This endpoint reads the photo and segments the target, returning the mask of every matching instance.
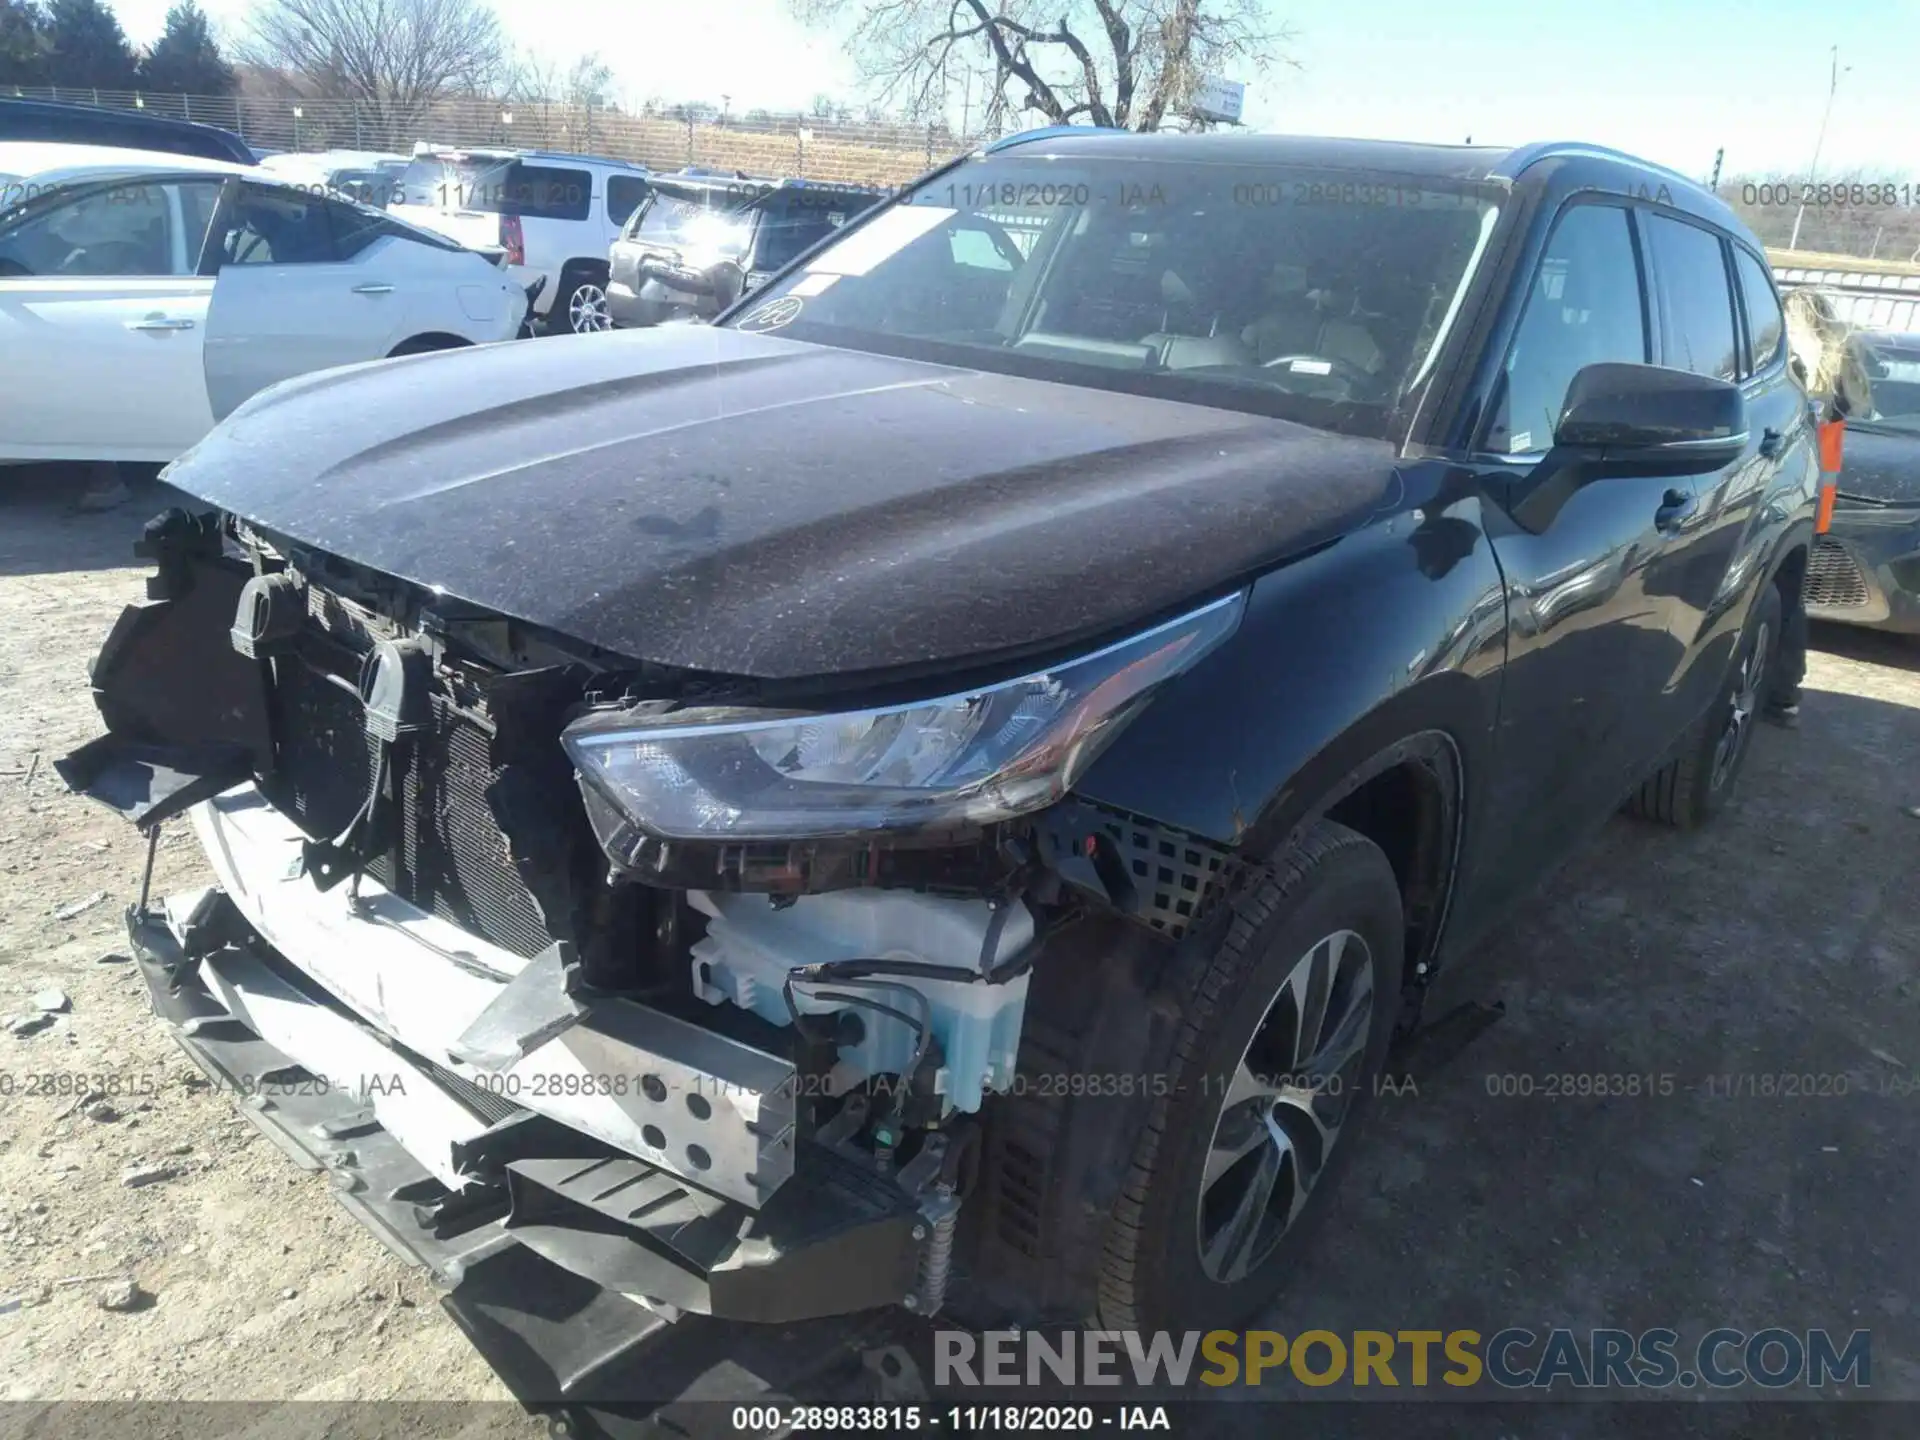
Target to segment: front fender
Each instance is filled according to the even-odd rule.
[[[1086,799],[1140,814],[1256,856],[1270,854],[1294,829],[1328,809],[1383,752],[1421,732],[1443,732],[1458,755],[1467,817],[1494,738],[1506,623],[1503,581],[1482,524],[1480,496],[1458,491],[1440,465],[1405,470],[1408,506],[1260,578],[1235,637],[1168,688],[1098,760],[1075,790]]]

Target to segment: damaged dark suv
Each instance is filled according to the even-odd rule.
[[[1725,206],[1680,176],[1589,146],[1494,150],[1244,136],[1131,136],[1081,131],[1023,136],[947,166],[797,260],[712,325],[628,332],[569,347],[493,347],[302,377],[253,399],[168,472],[199,504],[149,526],[150,593],[115,626],[92,675],[109,734],[64,762],[65,777],[149,828],[190,807],[218,888],[134,907],[129,926],[158,1008],[200,1062],[223,1074],[326,1076],[330,1098],[292,1090],[251,1115],[333,1169],[362,1218],[452,1283],[448,1305],[524,1396],[582,1395],[643,1337],[694,1315],[773,1323],[889,1305],[1184,1330],[1232,1323],[1275,1294],[1325,1208],[1396,1034],[1413,1029],[1433,975],[1470,951],[1511,901],[1621,806],[1685,827],[1710,818],[1734,787],[1812,543],[1818,464],[1756,241]]]

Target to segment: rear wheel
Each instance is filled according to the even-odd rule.
[[[608,278],[600,272],[589,270],[570,271],[563,281],[563,288],[548,316],[547,327],[550,333],[585,334],[611,330],[613,326],[605,288]]]
[[[1399,1006],[1403,928],[1399,889],[1387,858],[1373,843],[1343,826],[1323,821],[1276,863],[1273,876],[1243,898],[1214,951],[1195,960],[1164,1099],[1156,1102],[1107,1227],[1099,1299],[1100,1321],[1113,1328],[1186,1330],[1229,1324],[1263,1306],[1282,1286],[1328,1205],[1381,1071]]]
[[[1683,740],[1681,752],[1644,781],[1627,803],[1630,814],[1685,829],[1699,828],[1716,815],[1731,795],[1750,746],[1751,736],[1769,692],[1769,680],[1782,633],[1783,608],[1779,590],[1770,584],[1756,604],[1717,700]]]

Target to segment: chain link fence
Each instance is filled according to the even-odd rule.
[[[69,87],[6,87],[0,94],[123,109],[201,122],[234,131],[255,147],[295,151],[346,149],[410,153],[416,141],[453,146],[489,146],[553,150],[625,159],[666,171],[691,166],[888,186],[904,183],[989,136],[961,136],[945,125],[844,120],[752,110],[737,116],[718,117],[677,107],[636,114],[605,106],[470,97],[440,101],[416,114],[394,116],[356,99],[148,94]]]

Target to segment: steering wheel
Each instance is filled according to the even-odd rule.
[[[1304,353],[1279,356],[1261,363],[1261,369],[1291,368],[1299,362],[1306,362],[1315,368],[1296,372],[1316,382],[1333,381],[1343,383],[1349,393],[1373,383],[1375,377],[1353,363],[1337,358]],[[1319,367],[1327,367],[1323,373]]]

